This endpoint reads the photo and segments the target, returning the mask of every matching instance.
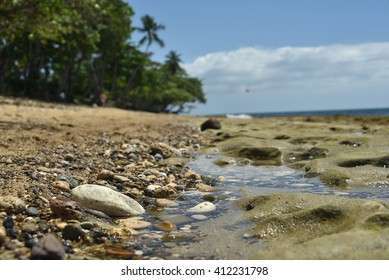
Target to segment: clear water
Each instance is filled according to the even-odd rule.
[[[268,167],[248,166],[234,166],[220,167],[213,163],[220,157],[215,155],[200,155],[186,165],[203,176],[217,177],[222,176],[226,179],[221,183],[216,183],[217,191],[211,192],[201,192],[195,189],[187,189],[176,201],[176,205],[157,211],[148,211],[144,219],[154,224],[164,220],[168,220],[177,225],[177,230],[170,232],[164,232],[153,227],[138,231],[142,233],[139,237],[137,250],[142,250],[144,259],[160,258],[173,259],[246,259],[253,255],[262,245],[261,240],[254,237],[247,236],[247,231],[253,226],[252,222],[245,220],[242,212],[233,202],[248,195],[259,195],[275,193],[307,193],[329,195],[335,195],[353,198],[364,198],[385,200],[389,202],[389,188],[368,188],[337,190],[329,188],[316,178],[305,178],[303,173],[284,166]],[[193,213],[188,212],[188,209],[199,203],[204,202],[204,196],[212,196],[216,199],[211,202],[217,206],[216,211],[202,213],[208,218],[203,221],[198,221],[192,218]]]
[[[376,187],[344,189],[340,190],[332,189],[325,185],[319,180],[315,178],[305,178],[304,173],[284,166],[276,166],[266,167],[246,165],[247,166],[235,166],[219,167],[213,163],[220,157],[213,155],[201,155],[187,165],[194,170],[203,175],[209,175],[213,177],[224,176],[226,181],[222,184],[224,188],[234,193],[234,195],[239,196],[239,192],[243,192],[250,195],[257,195],[275,193],[289,193],[293,192],[319,194],[344,196],[352,198],[359,198],[380,199],[389,201],[389,189]]]

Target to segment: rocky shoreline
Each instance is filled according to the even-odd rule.
[[[145,228],[159,229],[158,235],[154,232],[145,234],[140,239],[160,239],[177,227],[170,220],[146,221],[143,214],[145,209],[149,212],[157,212],[174,204],[186,189],[199,189],[211,192],[213,187],[205,183],[199,175],[189,170],[184,164],[198,153],[201,146],[206,145],[207,139],[199,134],[199,120],[172,115],[162,115],[124,111],[111,108],[94,108],[48,104],[23,100],[1,99],[0,106],[2,113],[0,147],[0,259],[143,259],[144,252],[136,244],[139,237],[136,232]],[[192,216],[200,215],[205,209],[192,209]],[[157,252],[153,257],[159,257]]]
[[[217,165],[285,165],[304,172],[304,176],[318,178],[330,187],[346,193],[349,189],[369,187],[389,189],[388,158],[389,146],[387,141],[389,118],[271,118],[242,120],[221,118],[221,125],[210,122],[206,125],[216,125],[217,131],[204,128],[205,118],[132,112],[109,108],[93,108],[42,103],[22,100],[1,98],[0,145],[0,259],[184,259],[177,248],[203,243],[204,237],[194,221],[208,219],[212,222],[211,213],[216,213],[218,184],[223,178],[214,178],[193,172],[185,164],[200,153],[223,155]],[[246,235],[263,241],[251,254],[253,258],[298,259],[389,259],[389,205],[387,201],[339,198],[334,196],[295,194],[275,194],[241,199],[237,204],[250,224]],[[201,253],[196,252],[189,258],[202,258]],[[186,202],[194,196],[196,204]],[[175,213],[167,215],[164,208]],[[178,204],[186,209],[178,211]]]
[[[285,165],[303,173],[303,178],[317,178],[335,192],[342,194],[345,198],[334,195],[322,195],[293,193],[293,186],[288,187],[291,193],[278,193],[241,199],[238,204],[245,213],[244,217],[256,224],[248,231],[254,236],[264,241],[252,258],[259,259],[389,259],[389,143],[387,137],[389,133],[389,118],[367,117],[363,118],[343,117],[296,117],[292,118],[262,118],[245,120],[223,119],[223,131],[215,134],[213,141],[214,147],[208,149],[208,153],[214,153],[224,155],[216,163],[221,166],[238,165],[276,166]],[[381,194],[384,199],[351,199],[347,197],[351,191],[369,189]]]

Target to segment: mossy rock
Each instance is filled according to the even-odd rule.
[[[349,177],[346,174],[339,170],[326,170],[320,174],[320,180],[325,184],[330,187],[337,187],[344,188],[348,186],[348,181]]]
[[[281,151],[279,149],[272,147],[258,147],[244,146],[246,147],[242,147],[237,151],[237,155],[238,157],[247,158],[255,161],[262,160],[275,160],[280,159],[281,155]]]
[[[385,258],[389,258],[389,238],[387,234],[389,230],[389,207],[388,203],[371,200],[345,198],[329,195],[297,194],[272,194],[241,199],[236,203],[245,213],[245,218],[254,222],[254,227],[249,231],[254,235],[263,240],[258,248],[258,254],[252,258],[285,259],[322,259]],[[348,243],[352,246],[343,251],[335,249]]]

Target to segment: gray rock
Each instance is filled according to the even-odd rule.
[[[85,207],[95,210],[101,211],[109,216],[133,216],[142,215],[145,211],[143,207],[137,202],[131,198],[107,187],[99,185],[86,184],[77,187],[72,190],[72,194],[74,199],[75,200]]]
[[[77,180],[76,180],[68,173],[67,172],[63,172],[59,177],[59,180],[68,182],[70,186],[70,188],[74,188],[78,186],[78,184]]]
[[[9,214],[15,214],[20,213],[25,211],[26,207],[25,203],[19,198],[18,197],[8,196],[0,196],[0,212],[3,211],[7,212]]]
[[[37,208],[33,207],[28,207],[26,210],[26,214],[30,216],[39,216],[40,214],[39,210]]]
[[[64,247],[60,241],[56,239],[55,235],[50,234],[46,236],[45,236],[38,241],[33,247],[31,251],[31,259],[52,260],[62,260],[66,259],[66,254],[64,248]]]

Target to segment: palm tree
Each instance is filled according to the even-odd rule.
[[[145,52],[145,60],[149,56],[148,51],[150,46],[155,42],[162,48],[165,45],[162,39],[157,34],[160,30],[164,30],[165,26],[161,24],[157,24],[154,19],[154,18],[148,15],[144,15],[141,19],[142,27],[136,27],[133,29],[139,32],[145,33],[144,37],[139,41],[139,46],[144,45],[147,41]],[[131,87],[132,82],[135,77],[140,69],[143,65],[143,63],[139,63],[133,74],[131,75],[123,92],[124,95]]]
[[[154,18],[148,15],[146,15],[141,18],[142,26],[143,27],[138,27],[134,29],[145,34],[139,42],[140,46],[145,44],[146,42],[146,48],[145,52],[147,53],[147,52],[149,48],[154,42],[158,44],[161,48],[165,45],[163,41],[159,37],[157,33],[161,30],[165,30],[165,26],[161,24],[157,24],[154,19]]]
[[[169,72],[173,75],[174,75],[183,68],[180,67],[180,64],[182,61],[179,54],[175,51],[171,51],[166,55],[166,59],[165,64]]]

